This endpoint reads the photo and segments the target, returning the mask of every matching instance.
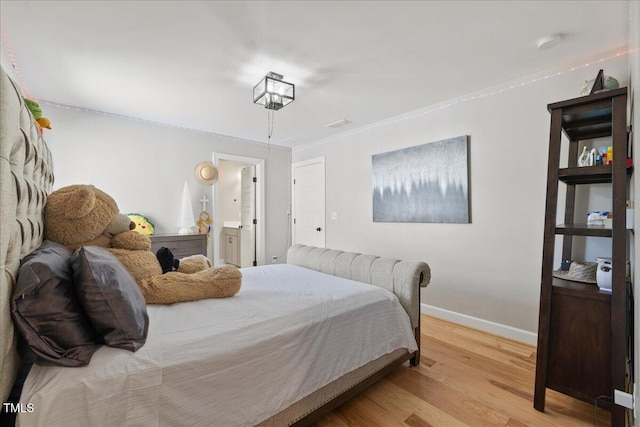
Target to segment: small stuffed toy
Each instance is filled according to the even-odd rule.
[[[178,271],[180,266],[180,260],[176,259],[170,249],[163,246],[156,252],[156,256],[162,268],[163,274],[172,271]]]
[[[93,186],[87,185],[74,185],[56,190],[48,196],[44,214],[45,229],[44,234],[45,239],[60,243],[72,250],[85,246],[98,246],[106,248],[116,256],[137,282],[148,304],[166,304],[210,298],[231,297],[240,290],[242,274],[235,266],[213,268],[209,259],[201,255],[186,257],[175,263],[171,253],[156,257],[150,250],[151,244],[150,239],[133,230],[136,225],[125,215],[120,213],[116,202],[107,194]],[[166,265],[160,265],[160,257]]]
[[[148,236],[152,236],[155,232],[155,227],[153,223],[147,218],[144,215],[136,213],[130,213],[126,214],[129,218],[135,225],[134,230],[143,235]]]
[[[51,129],[51,121],[47,118],[43,117],[43,113],[41,108],[37,102],[28,98],[23,98],[27,107],[31,112],[34,118],[34,121],[37,127],[41,134],[43,133],[43,128]]]

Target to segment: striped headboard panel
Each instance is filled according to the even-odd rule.
[[[51,154],[34,123],[32,115],[24,103],[21,89],[12,81],[2,69],[0,93],[0,265],[2,269],[0,277],[0,361],[1,373],[0,388],[2,401],[6,401],[16,376],[20,363],[16,348],[16,338],[10,312],[10,299],[21,259],[40,245],[43,234],[43,208],[53,183],[53,175]]]

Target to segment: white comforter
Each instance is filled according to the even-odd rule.
[[[400,348],[417,349],[408,316],[392,293],[381,288],[290,265],[273,265],[243,269],[243,287],[235,297],[224,299],[212,299],[166,306],[148,306],[150,325],[147,343],[136,353],[102,346],[87,367],[73,368],[33,366],[24,386],[21,402],[33,404],[33,412],[20,414],[18,421],[21,426],[180,426],[222,426],[253,425],[268,418],[324,385],[372,360]]]

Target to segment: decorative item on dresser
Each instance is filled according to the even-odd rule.
[[[180,205],[177,226],[179,227],[178,234],[184,235],[188,234],[192,234],[196,225],[193,214],[193,209],[189,190],[186,180],[184,183],[183,192]]]
[[[207,256],[206,234],[189,234],[185,235],[171,234],[157,234],[150,237],[151,241],[151,251],[155,253],[161,247],[168,247],[176,258],[182,258],[188,256],[199,254]]]
[[[543,251],[534,408],[544,412],[546,388],[550,388],[578,399],[610,409],[612,426],[625,426],[625,413],[623,407],[613,404],[614,390],[628,391],[627,369],[630,361],[629,352],[633,347],[629,309],[633,302],[626,276],[626,250],[630,233],[626,228],[626,210],[625,201],[632,169],[627,163],[627,134],[626,130],[627,88],[621,88],[547,105],[551,115],[548,172]],[[565,277],[553,271],[556,236],[562,236],[562,259],[566,265],[578,251],[573,236],[612,238],[612,290],[606,293],[598,288],[594,271],[588,280],[569,276],[579,263],[572,262]],[[600,184],[611,183],[613,221],[611,227],[574,223],[574,216],[584,218],[583,213],[576,211],[576,185]],[[610,136],[615,160],[612,164],[581,167],[576,167],[580,141]],[[564,224],[556,225],[559,197],[559,181],[566,183],[566,197],[564,201]],[[561,169],[560,164],[563,131],[568,139],[568,167]]]

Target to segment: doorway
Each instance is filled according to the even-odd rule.
[[[245,267],[255,265],[264,265],[265,253],[265,233],[264,220],[265,216],[264,199],[265,190],[264,175],[264,159],[253,158],[222,153],[213,153],[213,162],[219,170],[220,177],[218,182],[212,187],[213,213],[212,236],[212,249],[214,265],[224,265],[226,259],[239,266]]]
[[[324,157],[313,159],[292,164],[293,196],[292,204],[293,208],[293,243],[325,248],[326,244],[325,217],[325,166]]]

